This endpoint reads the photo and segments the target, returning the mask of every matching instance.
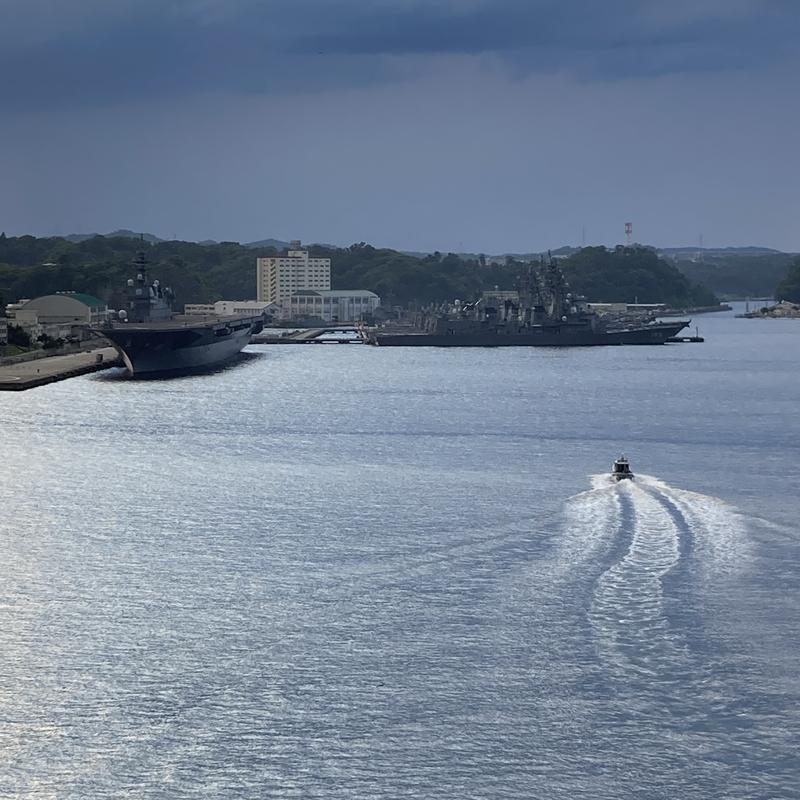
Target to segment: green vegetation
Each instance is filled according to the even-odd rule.
[[[15,346],[24,350],[30,349],[32,347],[32,343],[29,334],[21,327],[13,324],[9,324],[7,330],[7,342],[9,346]]]
[[[11,357],[27,353],[31,348],[22,348],[16,345],[0,345],[0,356],[5,357]]]
[[[71,290],[92,294],[119,308],[126,279],[133,275],[130,263],[137,250],[145,248],[151,263],[151,276],[172,287],[181,303],[207,303],[222,299],[255,298],[255,257],[276,254],[273,247],[254,248],[231,242],[204,244],[176,241],[143,242],[129,237],[93,237],[72,242],[62,238],[0,237],[0,292],[9,300]],[[386,305],[413,305],[454,299],[473,300],[483,289],[513,289],[524,264],[509,258],[504,264],[486,264],[484,259],[447,254],[412,255],[359,243],[343,249],[312,245],[312,254],[332,259],[332,289],[369,289],[379,294]],[[598,302],[665,302],[676,306],[705,305],[717,302],[711,291],[694,284],[669,262],[662,259],[651,249],[642,247],[608,249],[594,246],[579,251],[560,261],[574,291]]]
[[[784,300],[795,303],[800,303],[800,257],[796,257],[790,265],[788,273],[783,280],[777,287],[774,294],[775,298],[779,300]]]
[[[629,302],[652,303],[663,302],[674,307],[683,307],[713,305],[719,302],[713,293],[703,286],[691,283],[671,262],[659,257],[654,250],[642,246],[620,247],[611,250],[601,247],[588,247],[582,249],[562,262],[564,272],[571,286],[579,293],[596,302]]]
[[[236,243],[220,243],[208,246],[187,242],[170,241],[151,244],[127,237],[96,237],[74,242],[59,238],[22,237],[0,239],[0,291],[9,299],[29,298],[59,291],[83,291],[107,301],[111,307],[120,307],[126,279],[133,277],[131,263],[136,252],[144,248],[151,262],[151,276],[172,287],[182,303],[211,302],[221,299],[244,299],[255,297],[255,256],[276,254],[272,248],[249,249]]]
[[[368,288],[378,293],[387,304],[438,301],[457,298],[473,299],[483,290],[494,288],[513,289],[524,264],[509,258],[504,265],[481,265],[481,260],[464,259],[452,254],[435,253],[421,258],[388,250],[379,250],[362,243],[342,251],[313,247],[315,254],[332,258],[334,288]],[[662,302],[678,307],[713,305],[719,302],[715,295],[703,286],[693,284],[670,262],[658,257],[654,250],[643,247],[619,248],[590,247],[559,261],[573,290],[596,302]]]
[[[784,276],[793,256],[786,253],[776,253],[765,255],[750,255],[706,256],[700,261],[678,261],[677,266],[689,279],[703,284],[722,297],[728,299],[754,297],[771,297],[777,284]]]

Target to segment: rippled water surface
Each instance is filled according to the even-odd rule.
[[[800,785],[800,533],[796,524],[800,478],[800,324],[789,321],[745,321],[723,314],[699,318],[706,344],[640,348],[455,350],[345,346],[254,347],[238,365],[210,376],[135,382],[107,372],[0,398],[0,432],[5,470],[0,492],[0,796],[27,798],[794,798]],[[619,452],[629,455],[637,481],[613,485],[605,475]]]

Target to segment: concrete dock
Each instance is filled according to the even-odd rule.
[[[287,335],[271,335],[266,328],[263,332],[251,336],[250,344],[363,344],[365,340],[363,329],[352,326],[339,326],[334,327],[299,330]]]
[[[114,347],[103,347],[91,351],[46,357],[10,364],[0,365],[0,391],[20,391],[122,365],[117,352]]]

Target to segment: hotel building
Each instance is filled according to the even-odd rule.
[[[257,301],[267,303],[277,303],[287,309],[294,293],[303,290],[330,290],[331,282],[331,262],[329,258],[310,257],[308,251],[301,249],[301,241],[291,241],[290,250],[285,255],[257,258]]]

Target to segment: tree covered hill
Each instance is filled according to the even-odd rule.
[[[774,297],[778,300],[784,300],[796,303],[800,303],[800,257],[796,257],[791,263],[787,274],[775,290]]]
[[[84,291],[108,301],[110,306],[117,307],[121,304],[126,280],[133,276],[132,260],[138,250],[144,249],[150,261],[150,275],[166,286],[172,287],[181,303],[211,302],[220,299],[243,299],[255,297],[255,257],[263,255],[275,255],[274,248],[248,248],[237,243],[225,242],[210,245],[178,241],[162,241],[151,243],[128,237],[98,237],[72,242],[61,238],[7,237],[0,235],[0,294],[12,300],[60,291]]]
[[[131,262],[137,250],[144,248],[151,263],[151,276],[172,287],[181,303],[212,302],[219,299],[244,299],[256,297],[255,258],[277,253],[273,247],[253,247],[233,242],[197,243],[178,241],[143,242],[131,237],[97,237],[72,242],[62,238],[8,237],[0,234],[0,294],[8,301],[71,289],[93,294],[107,301],[111,307],[120,307],[126,279],[132,276]],[[484,289],[514,289],[523,264],[510,258],[504,263],[481,264],[480,260],[440,253],[418,256],[360,243],[344,249],[318,245],[311,246],[312,253],[332,259],[332,288],[337,289],[369,289],[379,294],[385,304],[421,304],[455,299],[472,300]],[[662,259],[651,249],[642,247],[608,249],[591,246],[560,261],[574,291],[598,302],[663,302],[677,306],[702,305],[716,302],[711,292],[692,283],[669,262]]]
[[[690,280],[704,284],[716,293],[726,299],[772,296],[776,286],[783,278],[790,263],[795,256],[788,253],[775,252],[767,254],[739,254],[714,256],[704,255],[699,261],[679,260],[676,265]]]
[[[582,295],[597,302],[664,303],[676,307],[713,305],[719,302],[713,293],[703,286],[693,283],[669,261],[659,257],[653,249],[641,246],[625,247],[620,246],[612,250],[602,247],[586,247],[562,261],[562,268],[571,286]]]

